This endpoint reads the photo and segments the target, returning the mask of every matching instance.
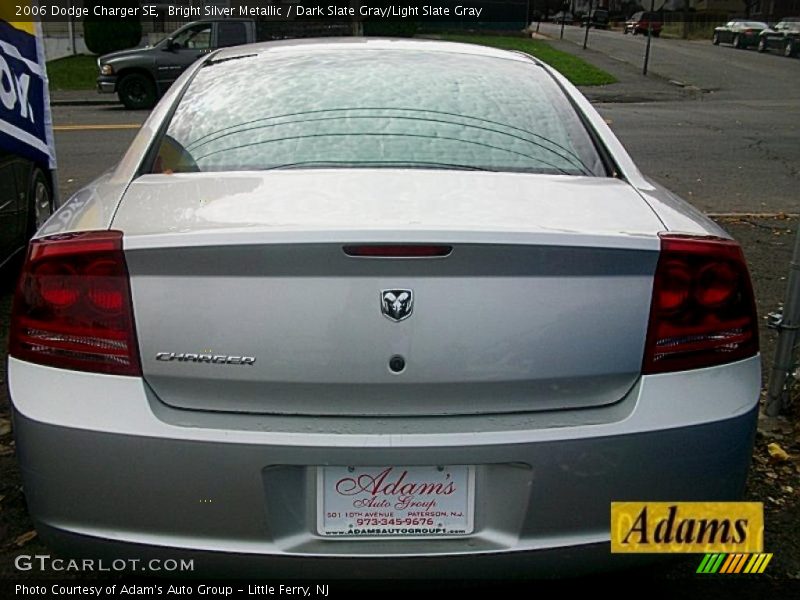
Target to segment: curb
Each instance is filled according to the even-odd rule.
[[[50,105],[53,106],[72,106],[95,105],[114,105],[121,104],[117,100],[91,99],[69,99],[55,100],[51,98]]]
[[[800,218],[800,213],[785,212],[767,213],[762,212],[758,213],[730,212],[710,212],[704,214],[710,218],[752,218],[775,219],[783,220],[788,219]]]

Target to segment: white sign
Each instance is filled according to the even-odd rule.
[[[319,467],[317,479],[318,517],[318,533],[324,536],[350,539],[382,537],[438,537],[470,534],[473,530],[474,496],[474,466],[355,467]]]

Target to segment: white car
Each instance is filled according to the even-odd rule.
[[[722,229],[642,174],[589,102],[559,73],[528,55],[471,45],[415,40],[341,39],[279,42],[223,49],[195,64],[168,90],[117,167],[79,192],[54,215],[31,243],[13,309],[8,375],[28,507],[43,538],[64,553],[82,556],[202,556],[197,566],[253,567],[257,572],[327,576],[380,575],[481,577],[507,570],[529,575],[621,565],[609,551],[609,503],[618,500],[735,500],[741,496],[751,454],[760,384],[757,323],[750,280],[740,248]]]
[[[573,13],[560,11],[552,16],[550,20],[555,23],[571,23],[574,21],[574,17]]]

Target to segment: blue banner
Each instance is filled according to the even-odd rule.
[[[0,19],[0,150],[23,156],[54,169],[56,165],[52,129],[52,118],[50,113],[48,83],[43,49],[39,32],[39,23],[15,23]]]

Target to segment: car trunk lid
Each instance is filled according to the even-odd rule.
[[[112,226],[123,230],[144,379],[162,402],[184,409],[299,415],[398,415],[503,413],[602,406],[620,400],[639,377],[661,223],[633,188],[615,179],[439,171],[320,171],[221,174],[147,175],[135,181],[127,192]],[[434,244],[450,248],[448,255],[425,258],[372,258],[348,256],[343,248],[367,244]],[[384,292],[413,294],[412,314],[398,322],[382,311]],[[399,373],[390,368],[391,358],[400,356],[406,365]]]

